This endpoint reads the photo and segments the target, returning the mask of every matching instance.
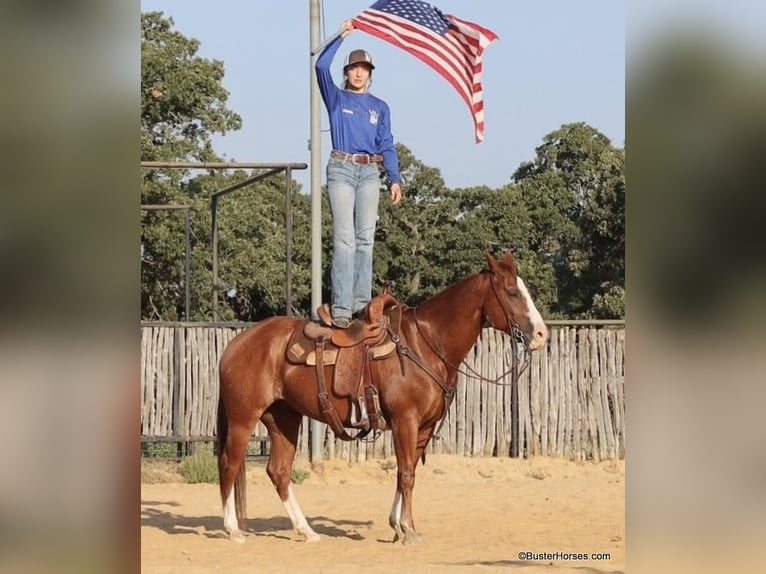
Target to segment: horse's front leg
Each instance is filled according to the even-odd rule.
[[[398,477],[397,480],[397,486],[389,517],[389,524],[395,532],[394,538],[394,542],[400,540],[404,540],[404,533],[402,530],[401,523],[402,498],[398,483]]]
[[[422,542],[422,538],[415,530],[412,512],[412,499],[415,481],[415,472],[418,460],[427,441],[433,429],[425,429],[418,432],[417,425],[413,422],[408,422],[397,426],[393,430],[393,439],[397,460],[397,488],[388,522],[395,531],[394,542],[401,540],[405,544],[416,544]]]

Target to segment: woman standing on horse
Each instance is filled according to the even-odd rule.
[[[320,91],[329,115],[332,149],[327,167],[327,185],[333,221],[332,296],[332,309],[333,323],[340,328],[348,327],[353,315],[363,310],[371,297],[372,285],[372,263],[374,236],[378,213],[380,186],[378,164],[382,163],[391,183],[390,189],[392,205],[398,204],[402,197],[398,161],[391,132],[389,107],[385,102],[369,93],[372,72],[375,68],[368,52],[359,49],[349,52],[343,69],[344,85],[342,89],[334,84],[330,70],[331,63],[341,43],[354,28],[350,19],[343,23],[340,35],[328,45],[315,63]]]

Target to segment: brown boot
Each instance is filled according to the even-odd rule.
[[[345,329],[349,327],[351,321],[349,317],[334,317],[332,321],[334,326],[338,328]]]

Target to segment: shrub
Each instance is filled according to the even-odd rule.
[[[295,484],[300,484],[310,476],[310,472],[304,469],[294,468],[291,471],[291,482]]]
[[[141,447],[142,457],[145,458],[158,458],[173,457],[177,456],[177,443],[142,443]]]
[[[197,483],[218,483],[218,471],[217,460],[211,453],[199,452],[190,456],[184,457],[182,461],[182,474],[186,483],[192,484]]]

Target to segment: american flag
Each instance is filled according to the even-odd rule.
[[[454,87],[469,107],[474,120],[476,143],[482,141],[484,128],[483,97],[481,80],[483,50],[498,37],[495,33],[474,23],[443,13],[435,6],[419,0],[379,0],[352,20],[354,27],[393,44],[413,55],[434,69]]]

